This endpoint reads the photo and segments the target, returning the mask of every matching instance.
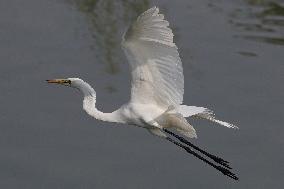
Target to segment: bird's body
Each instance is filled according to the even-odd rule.
[[[180,122],[186,120],[181,116],[177,116],[182,114],[176,114],[172,112],[174,110],[166,110],[166,111],[162,108],[155,104],[150,104],[136,103],[131,101],[128,103],[122,106],[117,110],[113,112],[109,113],[104,113],[96,109],[96,94],[93,88],[89,84],[78,78],[69,78],[72,82],[74,87],[78,88],[82,92],[84,96],[83,105],[83,109],[91,116],[99,120],[111,122],[122,123],[135,126],[142,127],[148,129],[152,133],[161,136],[166,136],[160,132],[158,134],[158,131],[154,132],[155,129],[161,130],[165,128],[169,128],[171,127],[176,128],[181,130],[185,125]],[[187,130],[186,126],[183,130]]]
[[[126,124],[145,128],[149,130],[150,132],[159,136],[166,136],[160,132],[153,132],[153,130],[157,129],[161,130],[165,128],[175,128],[180,131],[184,131],[183,135],[186,131],[192,131],[193,127],[186,124],[187,122],[180,113],[174,112],[174,109],[165,110],[157,105],[155,104],[150,104],[136,103],[131,101],[128,103],[122,106],[117,110],[111,113],[104,113],[96,109],[96,94],[93,88],[88,84],[82,80],[77,78],[69,78],[72,82],[74,87],[78,88],[79,90],[83,92],[84,97],[83,104],[83,109],[91,116],[99,120],[111,122],[122,123]],[[195,135],[195,131],[193,129],[193,134]],[[188,135],[190,137],[194,137],[194,136]]]
[[[153,134],[165,138],[171,142],[183,148],[190,153],[215,167],[197,155],[191,149],[183,144],[184,143],[190,145],[189,142],[166,129],[174,129],[186,137],[193,138],[197,136],[194,128],[188,122],[185,118],[193,116],[206,119],[230,128],[238,128],[231,124],[215,119],[212,112],[206,108],[193,106],[182,105],[184,89],[184,79],[181,59],[180,59],[177,47],[173,41],[173,33],[163,15],[159,13],[159,8],[153,7],[140,15],[123,36],[122,45],[130,65],[132,80],[130,101],[115,111],[110,113],[103,113],[96,108],[96,94],[94,89],[87,83],[81,79],[75,78],[48,80],[49,83],[57,83],[79,89],[84,94],[83,108],[89,115],[99,120],[127,124],[145,128]],[[221,159],[207,153],[207,156],[211,158],[218,163],[228,168],[229,166]],[[219,168],[217,165],[215,168],[227,175],[230,175],[225,168]],[[168,137],[168,133],[183,142],[179,143]],[[200,152],[206,155],[206,153],[198,148]],[[198,147],[190,146],[196,149]],[[231,175],[232,179],[235,176]]]

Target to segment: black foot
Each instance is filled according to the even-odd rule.
[[[218,165],[216,165],[203,157],[202,156],[198,154],[189,147],[183,144],[176,141],[169,137],[165,138],[172,143],[182,148],[189,153],[193,155],[204,162],[213,167],[217,170],[221,172],[225,175],[235,180],[238,180],[238,177],[228,169],[227,169],[224,167],[222,167]]]
[[[200,152],[210,158],[217,163],[229,169],[233,169],[228,165],[229,162],[224,160],[221,158],[217,156],[211,154],[201,149],[190,142],[184,138],[166,129],[164,129],[165,132],[173,136],[179,140],[181,142],[188,145],[194,149]]]

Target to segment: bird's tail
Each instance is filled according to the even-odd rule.
[[[226,127],[231,128],[238,129],[238,127],[230,123],[229,123],[216,119],[214,114],[213,111],[210,110],[206,108],[202,107],[190,106],[184,105],[180,105],[178,109],[178,112],[184,117],[196,117],[206,119],[210,121]]]

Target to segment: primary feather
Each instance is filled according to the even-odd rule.
[[[159,8],[153,7],[142,14],[138,18],[129,28],[125,34],[122,43],[131,68],[132,81],[131,96],[131,102],[149,104],[149,103],[158,105],[165,110],[170,106],[178,107],[183,102],[184,84],[184,79],[182,65],[177,48],[173,41],[173,35],[172,30],[168,27],[169,25],[168,21],[164,20],[164,16],[159,13]]]

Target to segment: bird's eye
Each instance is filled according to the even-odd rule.
[[[64,82],[62,83],[71,84],[71,81],[69,80],[64,80]]]

